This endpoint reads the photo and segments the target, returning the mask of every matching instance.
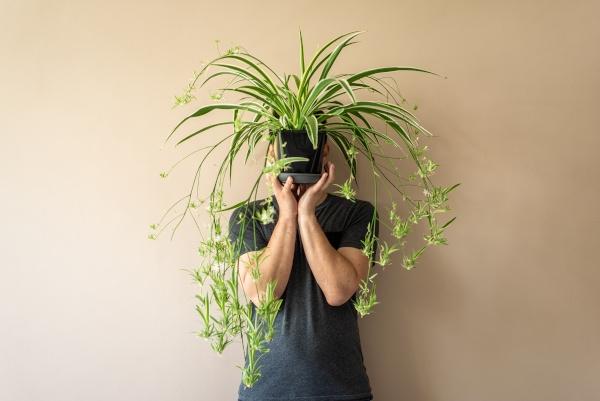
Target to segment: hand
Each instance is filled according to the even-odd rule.
[[[289,176],[283,186],[277,177],[273,173],[268,173],[267,176],[272,185],[274,194],[276,198],[279,209],[279,218],[290,218],[296,221],[298,210],[298,203],[294,194],[293,189],[295,189],[295,185],[293,182],[293,177]]]
[[[335,166],[331,161],[327,161],[323,167],[323,172],[319,180],[315,183],[307,187],[303,185],[300,189],[302,192],[298,201],[298,216],[314,215],[317,202],[319,202],[326,194],[326,190],[335,178]]]

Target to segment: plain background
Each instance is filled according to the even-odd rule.
[[[462,184],[452,195],[448,217],[459,216],[447,233],[449,245],[428,250],[412,272],[401,269],[399,257],[379,276],[376,312],[360,321],[364,356],[376,400],[453,401],[592,401],[600,395],[599,226],[600,65],[598,3],[582,1],[456,1],[233,2],[169,1],[2,1],[0,16],[0,76],[2,211],[0,299],[0,399],[8,401],[142,400],[151,401],[234,400],[240,378],[241,346],[239,340],[220,356],[193,333],[202,327],[194,309],[196,288],[184,269],[197,265],[199,233],[188,217],[172,239],[168,230],[156,241],[148,241],[149,227],[188,190],[198,158],[188,159],[164,181],[158,175],[193,149],[213,143],[227,131],[217,131],[185,148],[162,145],[167,134],[193,107],[172,109],[173,95],[181,93],[199,64],[217,55],[216,39],[222,50],[240,44],[281,73],[298,72],[298,27],[302,29],[308,56],[332,37],[354,30],[367,30],[342,56],[335,74],[387,65],[412,65],[447,75],[446,80],[415,73],[394,74],[423,124],[438,136],[428,141],[432,159],[441,165],[433,180],[440,185]],[[265,147],[262,143],[257,158],[244,167],[240,162],[225,201],[239,202],[257,177]],[[203,196],[209,196],[222,147],[201,176]],[[338,184],[348,176],[334,147],[333,160],[338,162]],[[366,179],[357,196],[373,200],[370,184]],[[201,89],[195,105],[211,102],[209,88]],[[376,205],[383,211],[392,199],[380,196]],[[369,177],[368,164],[361,163],[359,177]]]

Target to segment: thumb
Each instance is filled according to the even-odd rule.
[[[273,187],[274,191],[279,192],[282,188],[282,186],[277,177],[272,173],[268,173],[267,175],[267,179]]]
[[[288,176],[285,182],[284,189],[284,190],[289,191],[291,190],[291,187],[293,183],[293,178],[292,176]]]

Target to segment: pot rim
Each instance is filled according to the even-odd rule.
[[[282,129],[278,131],[277,130],[277,135],[281,135],[282,133],[289,134],[304,134],[308,135],[308,133],[307,129]],[[316,133],[320,136],[323,135],[327,135],[327,131],[322,129],[318,129]]]

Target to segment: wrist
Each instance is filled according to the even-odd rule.
[[[282,214],[278,217],[277,222],[278,223],[293,225],[295,226],[298,219],[297,214],[287,213],[286,214]]]
[[[314,221],[316,221],[316,214],[313,212],[299,212],[298,215],[298,223]]]

